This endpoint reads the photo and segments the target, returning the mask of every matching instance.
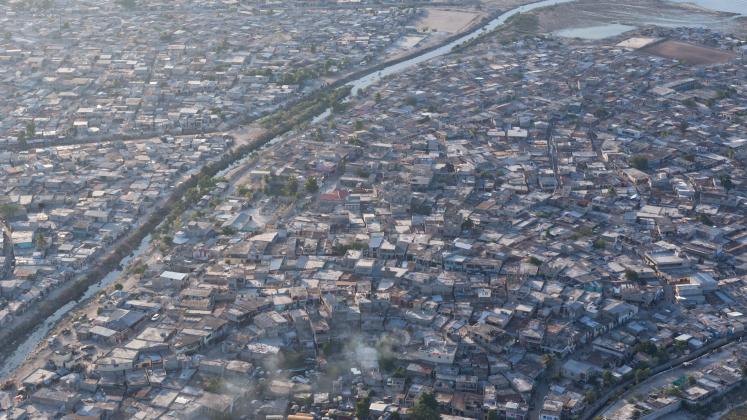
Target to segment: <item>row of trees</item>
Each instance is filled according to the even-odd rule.
[[[329,91],[320,91],[300,101],[286,110],[276,112],[259,120],[259,123],[266,128],[275,128],[275,132],[284,132],[294,128],[299,127],[310,120],[315,116],[321,113],[327,108],[331,108],[336,111],[341,110],[341,99],[345,98],[350,92],[350,86],[345,86]]]
[[[285,196],[296,197],[298,194],[299,182],[297,177],[293,176],[288,177],[284,182],[280,182],[274,177],[267,176],[265,179],[265,185],[263,190],[265,194],[276,196]],[[317,179],[314,177],[308,177],[304,184],[304,190],[308,193],[316,193],[319,189],[319,185]],[[238,194],[246,196],[246,190],[240,190]]]

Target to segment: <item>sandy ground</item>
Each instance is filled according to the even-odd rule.
[[[425,8],[425,15],[412,24],[418,29],[420,34],[403,37],[396,46],[391,49],[384,59],[388,60],[395,59],[418,50],[430,47],[444,41],[445,39],[458,33],[467,32],[473,27],[479,25],[483,18],[487,17],[490,13],[464,8]],[[529,0],[525,0],[520,3],[527,3]]]
[[[451,9],[446,9],[426,8],[426,14],[414,25],[422,32],[427,32],[432,31],[453,34],[465,30],[479,18],[483,16],[483,13],[463,10]]]
[[[266,129],[257,124],[251,124],[246,126],[242,126],[227,132],[230,135],[234,136],[235,140],[234,148],[239,147],[252,142],[267,132]]]
[[[680,60],[686,63],[697,65],[712,64],[724,62],[734,59],[735,55],[726,51],[694,45],[682,42],[672,41],[664,41],[647,46],[640,50],[642,52],[662,57]]]
[[[658,25],[670,27],[685,26],[696,26],[731,32],[747,32],[747,28],[730,14],[709,11],[687,5],[670,3],[665,1],[653,0],[626,0],[622,2],[615,0],[580,0],[576,2],[545,8],[536,12],[539,17],[540,31],[547,33],[569,28],[588,27],[614,23],[635,26]]]

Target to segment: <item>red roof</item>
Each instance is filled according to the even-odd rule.
[[[321,194],[319,199],[322,201],[344,201],[347,196],[350,193],[346,190],[337,189],[329,193]]]

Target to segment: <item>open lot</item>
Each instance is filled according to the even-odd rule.
[[[443,32],[451,34],[464,30],[483,14],[480,13],[462,10],[427,8],[425,16],[416,23],[417,28],[420,30]]]
[[[682,42],[668,40],[649,45],[638,51],[653,55],[679,60],[688,64],[697,65],[702,65],[715,64],[729,61],[735,57],[732,53],[712,48],[705,47]]]

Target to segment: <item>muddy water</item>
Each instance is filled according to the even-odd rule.
[[[581,27],[564,29],[553,32],[554,35],[567,38],[577,38],[593,40],[603,39],[616,36],[635,29],[637,28],[634,26],[619,24],[610,24],[606,25],[601,25],[586,27]]]

